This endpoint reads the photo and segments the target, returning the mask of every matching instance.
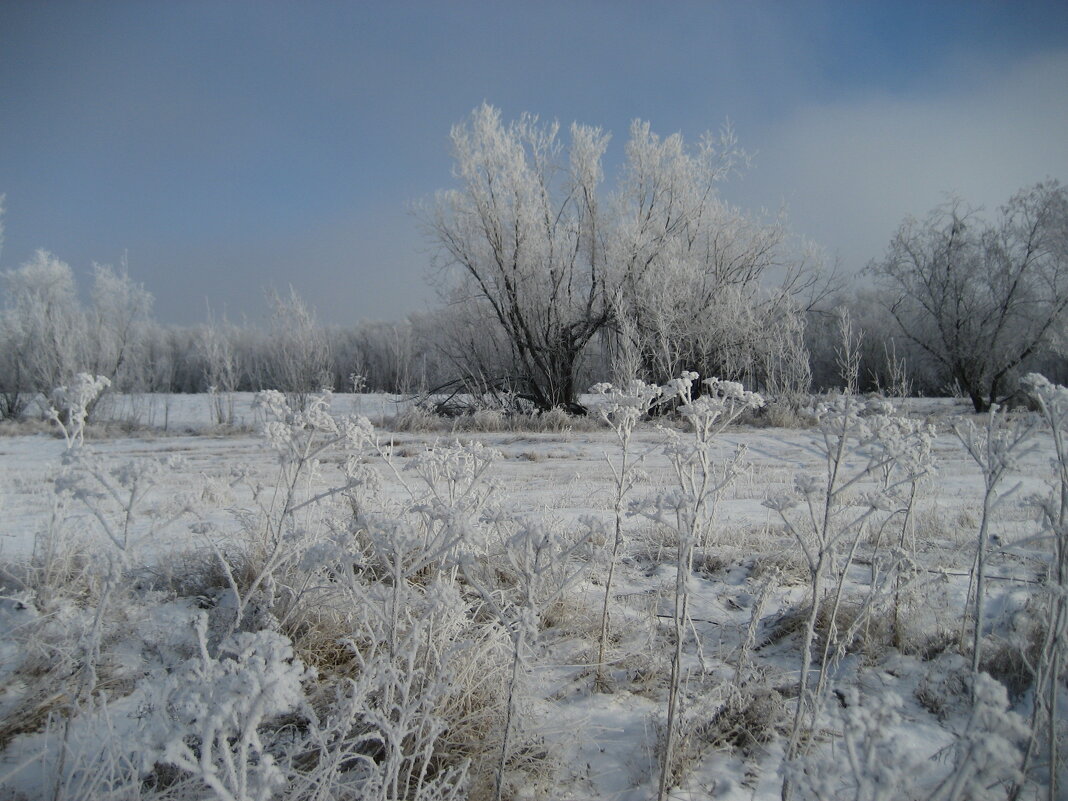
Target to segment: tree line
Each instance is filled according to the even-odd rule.
[[[579,395],[596,380],[664,382],[686,370],[744,382],[785,403],[802,404],[807,393],[837,387],[908,394],[960,394],[981,411],[1013,394],[1018,375],[1035,370],[1064,383],[1065,317],[1068,311],[1068,191],[1052,179],[1023,189],[992,216],[954,197],[922,218],[907,218],[892,235],[887,251],[850,282],[826,267],[820,249],[792,233],[784,216],[754,214],[725,202],[719,186],[749,162],[729,129],[688,144],[680,134],[659,138],[644,121],[634,122],[614,187],[606,190],[604,159],[610,136],[598,128],[573,123],[565,141],[558,126],[527,114],[507,124],[497,109],[484,104],[451,131],[455,185],[422,204],[418,216],[436,248],[435,265],[444,302],[437,309],[399,321],[325,327],[294,290],[267,293],[270,319],[260,326],[208,312],[204,324],[166,327],[153,321],[151,292],[131,278],[126,266],[94,265],[87,303],[81,300],[71,268],[45,250],[2,275],[3,304],[0,310],[0,416],[16,417],[37,397],[84,371],[108,377],[118,391],[226,393],[274,387],[299,396],[325,388],[403,393],[449,391],[580,412]]]
[[[824,270],[819,250],[792,235],[784,222],[737,209],[724,201],[717,188],[748,161],[729,130],[688,143],[678,134],[661,139],[642,121],[633,122],[615,188],[606,191],[602,160],[610,137],[598,128],[573,123],[564,143],[557,123],[542,123],[528,114],[506,124],[497,109],[484,104],[451,131],[456,186],[439,194],[423,213],[465,317],[499,334],[498,349],[511,353],[502,373],[481,372],[487,384],[502,383],[542,408],[574,404],[583,355],[598,336],[615,381],[638,378],[660,384],[685,370],[743,381],[774,396],[797,396],[832,379],[813,372],[812,352],[828,351],[828,317],[845,335],[834,350],[841,379],[885,381],[885,370],[922,392],[961,392],[980,412],[1010,393],[1020,369],[1060,356],[1068,295],[1068,192],[1051,180],[1020,191],[991,219],[955,198],[920,220],[907,218],[893,235],[886,254],[867,265],[877,315],[864,314],[863,338],[882,347],[885,365],[865,364],[846,316],[849,298],[830,291],[836,280]]]

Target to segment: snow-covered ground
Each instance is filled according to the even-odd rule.
[[[100,413],[150,428],[133,436],[90,437],[85,448],[92,461],[65,466],[65,441],[43,433],[0,437],[0,563],[6,566],[0,612],[0,798],[140,796],[87,788],[92,738],[106,709],[111,739],[135,742],[155,685],[197,656],[191,627],[198,613],[178,573],[190,554],[225,555],[250,547],[250,532],[274,514],[282,453],[257,431],[264,416],[244,394],[235,400],[235,429],[212,425],[212,399],[204,396],[112,398]],[[666,432],[647,420],[638,426],[630,449],[642,473],[625,498],[624,543],[612,589],[607,684],[593,683],[620,457],[620,443],[612,430],[551,433],[463,433],[456,436],[389,431],[388,421],[404,409],[400,397],[339,395],[332,398],[333,415],[366,415],[375,425],[376,445],[360,444],[361,464],[381,480],[373,518],[434,520],[427,532],[465,525],[494,534],[498,520],[538,522],[573,544],[574,575],[558,598],[538,611],[538,631],[520,664],[513,741],[505,777],[505,794],[517,798],[648,798],[656,795],[673,652],[678,534],[646,513],[653,498],[677,486]],[[798,476],[826,477],[826,459],[818,430],[732,427],[714,439],[713,464],[725,464],[744,446],[737,478],[721,493],[709,540],[699,543],[684,581],[687,595],[673,798],[772,799],[781,795],[783,752],[789,747],[811,578],[801,548],[766,501],[796,488]],[[950,426],[968,416],[957,401],[910,402],[908,417],[933,421],[934,470],[922,477],[910,522],[912,568],[893,635],[882,605],[851,634],[828,669],[828,693],[794,760],[794,797],[854,798],[849,750],[869,748],[875,784],[857,798],[923,798],[954,765],[953,745],[980,734],[1004,753],[988,756],[984,778],[1002,798],[1018,748],[995,724],[983,733],[969,726],[969,675],[964,620],[984,496],[984,478]],[[1032,495],[1046,492],[1052,445],[1048,432],[1038,432],[1003,482],[1003,501],[993,509],[985,626],[987,653],[1007,662],[1025,635],[1043,562]],[[71,670],[84,670],[84,659],[100,659],[99,675],[76,698],[51,668],[24,633],[39,628],[42,649],[64,643],[74,654],[101,625],[101,578],[86,584],[90,600],[66,599],[27,570],[52,538],[87,559],[116,547],[101,521],[121,521],[129,552],[107,563],[138,587],[111,591],[112,631],[81,656],[64,655]],[[448,495],[428,481],[428,453],[455,452],[454,466],[477,450],[493,458],[470,496],[451,496],[439,520],[424,509]],[[874,529],[866,531],[846,575],[844,608],[861,608],[883,559]],[[346,484],[353,475],[344,450],[330,449],[301,476],[303,499]],[[310,535],[337,545],[337,506],[299,523],[317,530],[284,533],[301,549]],[[1030,701],[1021,665],[996,663],[1012,707],[1026,717]],[[266,628],[292,634],[274,608],[287,606],[280,588],[272,586],[252,617],[272,621]],[[146,798],[172,791],[158,780],[162,746],[131,774],[157,782],[137,790]],[[494,756],[475,754],[470,787],[475,794],[492,794]],[[241,800],[294,791],[269,775],[259,790],[246,785]],[[224,797],[203,775],[173,797]],[[509,623],[502,618],[494,654],[506,682]],[[139,493],[131,516],[106,492],[135,485]],[[225,606],[226,580],[219,581],[209,601],[197,601],[213,611]],[[860,469],[871,454],[859,447],[843,461],[843,471]],[[876,488],[878,476],[868,476],[850,490],[857,497]],[[355,490],[343,499],[350,517],[362,515]],[[34,692],[68,693],[61,700],[36,698]],[[469,519],[463,503],[476,495],[479,503]],[[506,582],[486,597],[505,597],[512,587]],[[829,635],[823,631],[811,643],[815,654]],[[491,615],[484,598],[475,617]],[[186,632],[169,639],[160,627]],[[76,708],[75,724],[60,724]]]
[[[94,411],[94,419],[143,425],[167,433],[200,432],[216,428],[216,409],[222,409],[228,413],[232,410],[232,418],[234,427],[247,427],[256,425],[258,418],[253,406],[256,393],[239,392],[227,394],[112,394],[104,396],[98,409]],[[368,394],[334,394],[331,406],[336,414],[356,414],[366,416],[375,424],[402,413],[414,402],[411,396],[380,393]]]

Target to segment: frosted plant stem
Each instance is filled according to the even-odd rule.
[[[738,653],[733,684],[736,690],[740,689],[747,681],[748,664],[756,642],[757,631],[768,601],[771,596],[775,580],[781,575],[777,569],[765,580],[757,595],[752,607],[750,619],[744,639]]]
[[[894,646],[899,649],[902,647],[903,641],[901,613],[901,572],[899,567],[894,578],[893,629]],[[913,481],[910,487],[910,493],[899,540],[899,546],[902,552],[906,552],[908,533],[913,523],[913,517],[918,487],[917,482]],[[873,561],[873,580],[874,584],[874,558]],[[915,547],[915,537],[913,537],[913,547]]]
[[[605,585],[598,650],[596,685],[603,690],[608,686],[605,672],[605,658],[609,629],[609,607],[614,579],[620,552],[623,544],[622,524],[623,504],[629,467],[628,463],[629,439],[629,433],[620,436],[623,451],[619,470],[615,475],[617,482],[615,503],[614,538],[608,574]]]
[[[812,701],[809,685],[809,679],[812,668],[812,645],[814,641],[819,609],[819,600],[823,591],[823,580],[826,569],[826,555],[821,553],[812,577],[812,600],[806,624],[802,652],[802,661],[799,682],[799,695],[786,756],[790,760],[798,754],[800,738],[806,705]]]
[[[608,685],[606,676],[605,655],[607,643],[609,626],[609,607],[612,589],[621,543],[621,536],[619,532],[619,521],[617,517],[615,541],[612,551],[608,575],[606,579],[598,647],[596,684],[599,689],[606,689]]]
[[[522,633],[518,633],[514,646],[513,656],[503,735],[502,740],[501,755],[496,774],[495,801],[501,801],[502,797],[504,774],[510,745],[515,693],[518,679]]]
[[[971,425],[957,428],[956,433],[966,451],[982,472],[984,483],[983,506],[974,565],[975,595],[972,610],[974,617],[972,635],[972,684],[971,699],[975,702],[975,685],[981,659],[982,633],[986,586],[986,562],[993,508],[998,500],[998,487],[1007,472],[1014,464],[1017,453],[1028,439],[1033,429],[1033,423],[1022,424],[1018,421],[1013,422],[997,415],[997,405],[991,405],[984,431],[980,432]]]
[[[1060,677],[1059,664],[1060,660],[1058,654],[1054,653],[1049,657],[1053,662],[1049,684],[1050,697],[1047,716],[1048,726],[1047,734],[1048,742],[1049,775],[1048,794],[1049,801],[1054,801],[1059,798],[1058,789],[1059,748],[1058,735],[1056,726]],[[1059,626],[1061,621],[1055,621]]]
[[[969,571],[969,580],[965,598],[965,608],[962,616],[959,639],[959,651],[964,652],[967,642],[969,616],[972,610],[975,586],[975,579],[978,565],[979,553],[978,548]]]
[[[628,492],[635,484],[635,471],[630,452],[633,430],[639,419],[647,413],[663,390],[638,380],[633,380],[624,389],[618,389],[609,384],[597,384],[590,392],[606,396],[606,403],[600,410],[601,417],[613,429],[620,446],[620,461],[618,469],[606,452],[605,458],[611,470],[615,484],[614,513],[614,535],[603,599],[600,631],[598,639],[598,650],[595,686],[603,691],[608,689],[605,660],[609,633],[609,610],[618,560],[624,544],[623,531],[624,500]]]
[[[666,508],[658,508],[652,519],[672,526],[678,537],[673,618],[674,630],[674,648],[669,689],[667,723],[658,790],[658,801],[666,801],[678,727],[684,634],[689,623],[688,592],[695,546],[708,546],[710,528],[720,494],[736,477],[744,450],[740,447],[719,475],[713,470],[711,445],[715,437],[747,408],[763,406],[763,399],[757,394],[744,391],[740,384],[706,378],[707,394],[694,400],[692,390],[693,383],[698,377],[696,373],[684,372],[681,378],[671,382],[665,390],[666,397],[678,397],[682,403],[680,411],[692,428],[693,441],[685,445],[673,435],[668,451],[679,494],[671,499]],[[674,520],[666,519],[665,509],[671,509]]]
[[[976,692],[975,678],[978,674],[981,657],[982,634],[985,599],[985,589],[986,553],[989,535],[989,521],[994,494],[992,486],[984,495],[982,517],[978,540],[978,548],[976,562],[976,570],[975,599],[973,613],[974,617],[973,636],[973,648],[971,666],[973,678],[971,692],[971,700],[974,705]]]
[[[1064,388],[1052,385],[1043,377],[1031,374],[1022,382],[1051,431],[1056,459],[1054,465],[1056,476],[1052,498],[1042,505],[1045,526],[1051,535],[1051,564],[1046,578],[1050,590],[1046,605],[1046,629],[1033,672],[1034,676],[1033,700],[1029,724],[1030,733],[1021,763],[1021,779],[1013,786],[1009,796],[1010,801],[1018,801],[1040,745],[1040,735],[1044,728],[1046,737],[1047,779],[1046,798],[1050,801],[1059,797],[1058,765],[1060,758],[1056,714],[1064,657],[1064,639],[1068,632],[1068,523],[1068,447],[1064,439],[1065,426],[1068,421],[1068,407]]]
[[[667,798],[674,749],[676,725],[681,678],[683,642],[685,633],[686,623],[689,618],[688,605],[689,596],[686,587],[686,583],[692,561],[693,548],[691,544],[684,547],[681,543],[676,569],[676,579],[673,621],[674,625],[674,648],[670,675],[668,709],[665,743],[658,792],[658,801],[663,801]]]
[[[830,661],[830,652],[837,636],[837,618],[843,596],[847,574],[853,563],[863,530],[863,522],[857,522],[855,535],[847,558],[839,573],[836,585],[834,599],[827,626],[827,633],[821,657],[820,672],[815,693],[816,704],[817,708],[826,688],[828,665]]]
[[[62,801],[61,791],[63,782],[63,778],[68,750],[69,734],[73,714],[67,716],[64,722],[64,732],[60,750],[59,763],[56,770],[55,784],[53,790],[52,801]]]

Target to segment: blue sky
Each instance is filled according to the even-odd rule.
[[[753,169],[724,188],[729,199],[751,208],[787,209],[796,231],[818,242],[849,271],[878,256],[905,214],[923,214],[951,191],[992,210],[1024,185],[1049,177],[1068,180],[1068,3],[1060,2],[493,2],[45,2],[6,0],[0,4],[0,193],[6,193],[6,234],[0,269],[14,268],[44,246],[87,277],[93,262],[116,263],[126,256],[131,275],[155,294],[159,319],[185,324],[204,319],[206,299],[232,316],[264,314],[263,288],[293,286],[331,323],[397,318],[436,302],[428,285],[429,246],[408,206],[451,183],[447,131],[485,99],[513,118],[523,111],[599,125],[614,133],[608,166],[619,162],[631,119],[646,118],[662,135],[680,131],[691,139],[730,120],[743,147],[755,153]]]

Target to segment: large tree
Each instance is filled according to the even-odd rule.
[[[923,221],[907,218],[895,234],[884,258],[869,265],[888,293],[888,307],[902,334],[917,345],[937,366],[948,388],[956,387],[968,395],[978,413],[1009,394],[1012,372],[1030,357],[1053,344],[1068,310],[1068,192],[1057,181],[1048,181],[1017,192],[1001,210],[995,222],[984,221],[978,212],[957,198],[933,210]]]
[[[510,368],[501,376],[482,376],[485,384],[499,383],[519,392],[540,407],[575,407],[579,363],[584,349],[600,331],[629,374],[661,382],[688,368],[707,374],[740,373],[761,359],[754,351],[772,319],[794,306],[788,301],[801,287],[804,258],[790,248],[783,221],[766,223],[724,203],[716,187],[745,157],[729,132],[688,145],[679,134],[660,139],[645,122],[634,122],[617,191],[602,193],[602,158],[610,138],[599,129],[573,123],[566,147],[555,123],[545,124],[528,115],[505,125],[498,110],[484,104],[451,131],[457,188],[439,194],[425,218],[442,254],[441,263],[465,278],[450,296],[484,329],[496,328],[511,351]],[[778,270],[779,292],[766,293],[761,281]]]
[[[607,320],[605,299],[607,268],[597,189],[602,179],[601,158],[609,138],[598,129],[572,124],[570,145],[565,152],[556,123],[544,124],[528,114],[505,126],[498,110],[484,104],[451,133],[458,188],[438,194],[428,221],[448,265],[458,267],[472,286],[471,293],[502,328],[513,351],[515,375],[495,377],[513,386],[542,409],[573,404],[577,391],[576,372],[581,351]]]

